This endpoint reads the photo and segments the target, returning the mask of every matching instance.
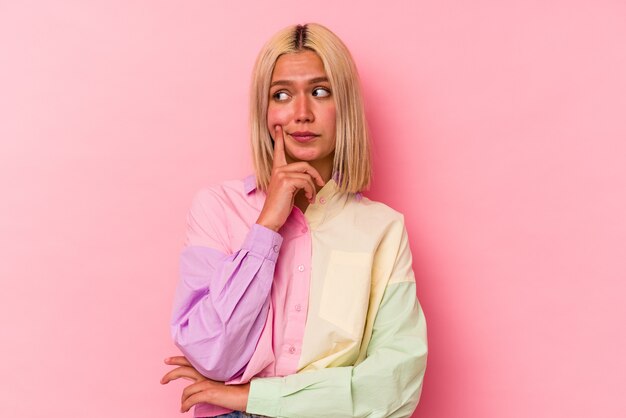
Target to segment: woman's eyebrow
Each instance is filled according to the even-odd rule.
[[[327,82],[329,81],[327,77],[325,76],[321,77],[314,78],[309,80],[309,84],[314,84],[322,82]]]
[[[327,82],[329,81],[327,77],[325,76],[321,76],[323,77],[318,77],[308,80],[308,84],[314,84],[322,82]],[[272,87],[276,85],[290,85],[294,84],[294,82],[289,80],[275,80],[277,81],[273,81],[270,85],[270,87]]]

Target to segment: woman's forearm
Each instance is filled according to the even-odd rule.
[[[276,261],[282,238],[279,234],[259,225],[253,225],[241,249],[229,256],[211,248],[196,246],[186,247],[181,254],[180,279],[176,294],[172,316],[171,331],[175,343],[199,372],[212,380],[227,381],[236,376],[250,360],[266,319],[269,306],[269,297]]]

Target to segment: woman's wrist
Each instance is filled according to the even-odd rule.
[[[257,219],[256,223],[267,228],[272,230],[276,232],[278,232],[278,231],[282,225],[275,225],[277,224],[271,222],[264,219],[263,215],[262,215]]]
[[[246,411],[248,401],[248,397],[250,388],[250,383],[240,385],[227,385],[226,387],[230,389],[232,394],[233,409],[240,411]]]

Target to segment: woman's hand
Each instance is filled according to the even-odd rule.
[[[161,380],[161,384],[166,384],[173,380],[181,378],[187,379],[193,381],[194,383],[186,387],[183,391],[181,399],[181,412],[186,412],[193,406],[199,403],[208,403],[239,411],[245,411],[247,405],[249,389],[249,384],[239,385],[225,385],[224,383],[210,380],[201,375],[189,362],[184,356],[178,356],[165,359],[166,364],[180,366],[165,374]]]
[[[273,230],[278,231],[286,221],[293,207],[295,196],[300,190],[304,191],[306,197],[311,203],[315,201],[316,191],[315,183],[322,187],[325,183],[318,171],[307,162],[302,161],[288,164],[286,160],[284,145],[284,133],[280,125],[275,127],[273,165],[270,181],[264,206],[257,221],[257,223]]]

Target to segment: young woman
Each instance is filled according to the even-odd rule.
[[[427,348],[425,319],[416,296],[411,256],[403,214],[359,194],[369,186],[371,174],[369,142],[356,69],[347,48],[332,32],[317,23],[286,28],[274,36],[263,48],[255,65],[251,94],[251,140],[256,175],[200,190],[194,198],[188,217],[187,243],[181,255],[181,275],[174,303],[171,327],[174,341],[185,355],[166,359],[166,364],[178,366],[163,377],[162,384],[181,377],[195,381],[183,391],[181,411],[188,411],[194,404],[196,417],[228,416],[313,417],[410,417],[419,399],[426,365]]]

